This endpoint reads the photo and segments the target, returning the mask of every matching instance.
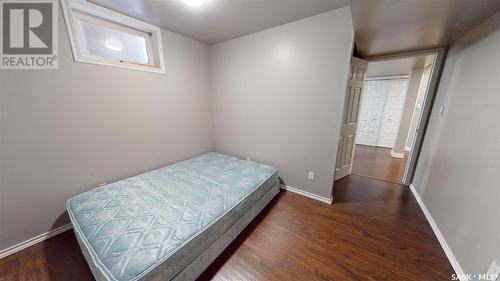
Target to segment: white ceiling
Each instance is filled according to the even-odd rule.
[[[95,3],[156,25],[188,37],[210,44],[214,44],[255,32],[345,6],[351,4],[353,23],[356,33],[356,48],[359,56],[368,57],[399,52],[446,46],[500,10],[500,0],[302,0],[206,0],[202,7],[190,7],[181,0],[88,0]]]
[[[208,0],[200,7],[190,7],[181,0],[135,0],[131,1],[117,0],[89,0],[94,3],[159,26],[171,31],[206,43],[211,45],[283,24],[349,5],[349,0]]]

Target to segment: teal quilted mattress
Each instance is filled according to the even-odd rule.
[[[269,166],[249,161],[245,161],[226,155],[212,152],[188,160],[97,188],[70,198],[67,203],[67,208],[78,241],[85,257],[94,275],[97,280],[108,280],[125,281],[146,279],[152,271],[161,272],[162,280],[170,280],[220,236],[277,182],[277,169]]]

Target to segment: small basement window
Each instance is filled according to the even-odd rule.
[[[157,72],[164,72],[164,67],[161,40],[161,30],[154,26],[83,0],[63,0],[62,3],[74,58],[76,62],[90,63],[125,68]]]

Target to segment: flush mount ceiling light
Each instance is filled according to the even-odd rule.
[[[187,5],[193,7],[199,7],[203,5],[206,1],[204,0],[181,0]]]

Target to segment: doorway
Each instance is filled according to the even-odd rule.
[[[348,158],[350,152],[352,161],[346,165],[339,165],[339,156],[336,167],[343,167],[343,173],[335,172],[335,181],[351,173],[356,175],[408,185],[411,181],[417,160],[440,71],[444,49],[374,58],[365,61],[365,70],[358,107],[353,109],[356,105],[349,101],[349,86],[344,111],[357,112],[357,116],[353,122],[343,122],[342,128],[346,128],[348,123],[354,133],[350,135],[353,145],[346,148],[339,143],[340,158]],[[359,64],[360,60],[354,61]]]

